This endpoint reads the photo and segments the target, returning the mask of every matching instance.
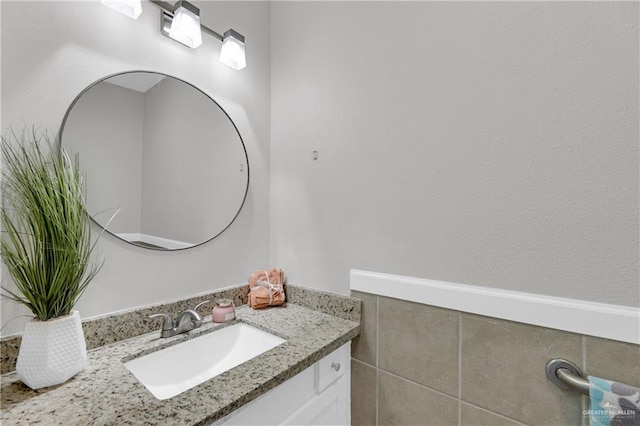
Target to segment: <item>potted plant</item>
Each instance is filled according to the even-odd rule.
[[[36,389],[65,382],[85,368],[87,358],[85,341],[79,314],[73,307],[102,266],[102,259],[95,261],[92,256],[96,243],[92,241],[90,225],[85,207],[84,185],[77,158],[72,162],[69,156],[49,134],[32,129],[17,135],[12,131],[1,139],[2,167],[2,192],[0,254],[16,287],[16,291],[3,287],[4,296],[27,307],[35,317],[25,325],[16,367],[18,378],[29,387]]]

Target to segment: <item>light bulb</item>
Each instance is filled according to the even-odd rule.
[[[225,64],[236,70],[240,70],[246,67],[246,61],[244,41],[244,36],[232,30],[228,30],[224,35],[219,60]]]
[[[202,44],[202,36],[200,26],[199,9],[185,1],[179,1],[176,5],[176,7],[169,32],[169,36],[175,40],[192,48],[196,48]]]

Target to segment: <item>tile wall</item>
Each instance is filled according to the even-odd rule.
[[[640,387],[640,346],[461,312],[354,291],[351,296],[363,299],[361,335],[352,343],[352,425],[458,425],[462,426],[539,425],[588,425],[588,417],[582,414],[588,407],[588,398],[576,392],[560,389],[548,380],[545,373],[545,365],[549,359],[562,357],[572,361],[588,374]]]

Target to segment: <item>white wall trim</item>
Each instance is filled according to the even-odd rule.
[[[484,287],[374,272],[352,269],[350,275],[351,290],[363,292],[471,313],[609,339],[637,344],[640,344],[640,309],[632,307],[599,303]]]

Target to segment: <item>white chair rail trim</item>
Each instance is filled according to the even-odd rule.
[[[636,344],[640,344],[640,309],[632,307],[599,303],[484,287],[396,275],[353,269],[350,274],[350,285],[352,290],[455,310],[561,330]]]

